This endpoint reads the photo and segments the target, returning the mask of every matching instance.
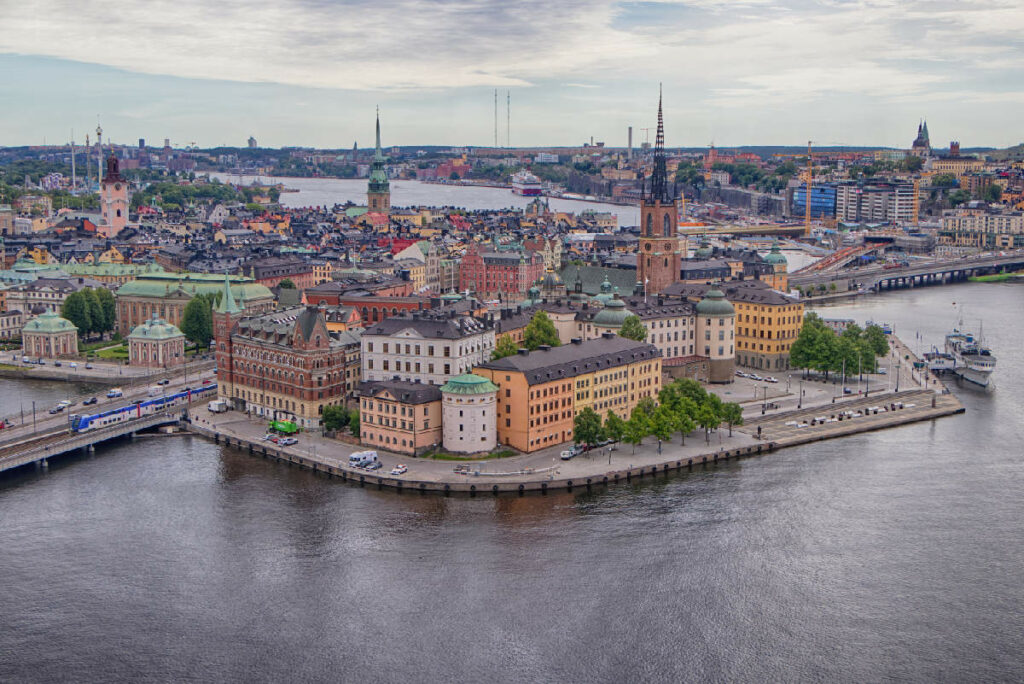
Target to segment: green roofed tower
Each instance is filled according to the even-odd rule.
[[[381,146],[380,124],[378,107],[376,122],[376,145],[369,178],[367,196],[367,204],[369,211],[388,213],[390,209],[390,187],[385,164],[385,160]]]

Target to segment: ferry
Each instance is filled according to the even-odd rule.
[[[526,170],[515,173],[512,177],[512,190],[514,194],[525,196],[540,196],[542,193],[542,184],[538,177]]]
[[[953,332],[947,335],[945,339],[945,352],[954,358],[955,366],[954,372],[960,377],[967,381],[982,387],[989,387],[990,377],[996,366],[996,358],[988,347],[984,345],[980,338],[969,332],[954,328]]]

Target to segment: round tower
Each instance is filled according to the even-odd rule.
[[[697,348],[702,355],[709,359],[708,381],[714,383],[733,383],[735,370],[735,310],[722,291],[717,289],[710,289],[696,306]]]
[[[498,389],[489,379],[470,373],[450,378],[441,388],[442,401],[443,446],[449,452],[466,454],[489,451],[496,447],[496,418],[497,414],[496,399]]]

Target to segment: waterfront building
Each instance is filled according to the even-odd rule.
[[[98,228],[99,233],[107,238],[116,237],[127,225],[129,209],[128,182],[120,175],[118,158],[112,153],[106,160],[107,171],[101,183],[101,203],[102,221]]]
[[[22,343],[23,355],[42,358],[74,357],[78,355],[78,330],[76,326],[66,319],[58,315],[52,308],[48,308],[44,313],[28,321],[22,329]]]
[[[378,110],[376,121],[376,146],[369,178],[367,196],[367,207],[370,212],[380,212],[386,215],[390,210],[390,187],[381,146],[380,123]]]
[[[975,248],[987,250],[1004,249],[1014,249],[1024,247],[1024,214],[1017,212],[993,213],[983,210],[962,210],[944,215],[942,219],[942,226],[938,233],[938,242],[943,245]]]
[[[3,291],[0,289],[0,340],[9,341],[20,337],[24,322],[24,316],[20,310],[6,310],[2,304],[2,299]]]
[[[129,354],[129,361],[131,365],[153,368],[171,368],[185,364],[185,336],[177,327],[160,318],[154,313],[147,321],[135,327],[128,336]]]
[[[496,445],[497,387],[489,380],[479,375],[468,373],[451,378],[440,389],[442,401],[443,445],[447,451],[455,453],[473,453],[491,451]]]
[[[363,445],[415,456],[438,446],[442,439],[442,394],[439,387],[421,383],[399,380],[389,380],[363,383],[360,392],[360,439]]]
[[[459,290],[464,291],[469,290],[482,298],[519,296],[526,292],[530,286],[542,278],[544,273],[544,259],[539,253],[522,249],[487,249],[475,242],[468,246],[459,266]]]
[[[625,419],[642,398],[656,399],[661,387],[662,358],[656,346],[607,333],[603,338],[587,341],[576,338],[570,344],[555,348],[544,346],[533,352],[522,350],[516,355],[480,364],[472,372],[488,379],[497,387],[497,441],[526,453],[573,440],[574,416],[587,405],[603,415],[609,409]]]
[[[218,375],[218,395],[236,409],[275,420],[290,420],[307,429],[319,428],[323,406],[343,403],[346,391],[346,355],[351,345],[329,333],[323,313],[316,307],[298,307],[246,317],[241,306],[235,302],[230,281],[225,277],[221,302],[214,308],[213,317]]]
[[[451,308],[434,311],[418,311],[406,316],[395,316],[367,327],[362,334],[362,380],[367,381],[382,381],[396,378],[440,386],[452,377],[468,372],[476,365],[490,358],[495,345],[495,331],[492,321],[457,313]]]
[[[664,131],[661,98],[659,94],[658,117],[653,170],[648,191],[641,202],[641,233],[639,241],[639,251],[636,258],[637,270],[637,280],[642,283],[646,294],[657,294],[680,279],[681,262],[678,234],[678,203],[669,191],[664,145]]]
[[[32,281],[12,287],[6,291],[6,308],[13,310],[20,310],[27,315],[41,313],[48,308],[60,310],[64,302],[69,295],[87,287],[102,288],[103,284],[97,281],[81,277],[68,278],[60,277],[39,277]]]
[[[116,291],[117,317],[117,331],[125,336],[136,326],[146,321],[155,313],[161,318],[176,326],[180,326],[185,305],[196,295],[222,293],[225,276],[205,273],[185,273],[153,272],[139,275],[136,279],[126,282]],[[272,310],[275,306],[273,293],[265,286],[255,283],[252,279],[239,276],[227,276],[234,299],[246,314],[253,315]]]

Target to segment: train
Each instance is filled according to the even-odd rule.
[[[196,388],[192,388],[164,396],[149,398],[131,405],[107,410],[94,414],[70,415],[71,432],[84,432],[103,428],[116,424],[138,419],[158,412],[167,408],[216,395],[217,389],[216,382]]]

